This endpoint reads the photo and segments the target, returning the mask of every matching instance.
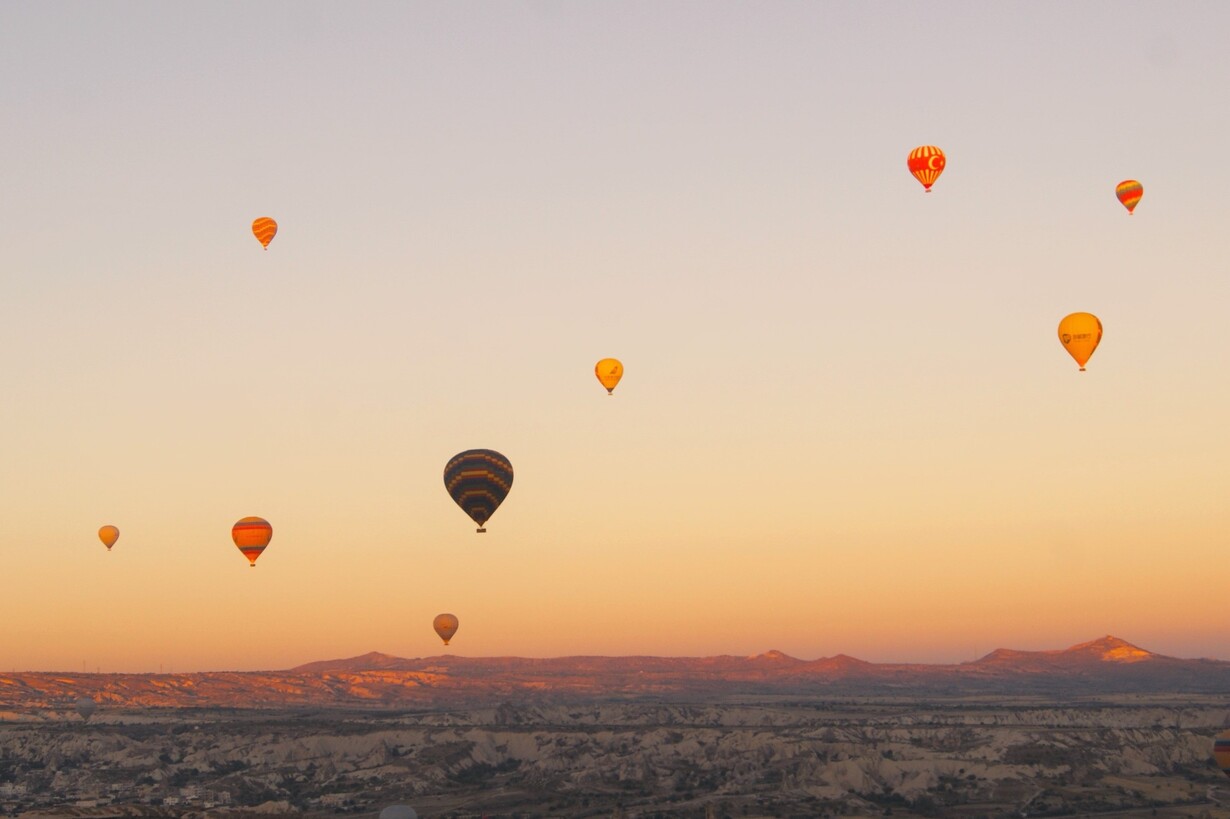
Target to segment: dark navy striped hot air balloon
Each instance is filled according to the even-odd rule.
[[[486,449],[475,449],[462,452],[451,458],[444,470],[444,483],[451,497],[478,525],[477,533],[485,532],[484,524],[491,517],[510,491],[513,481],[513,469],[509,460],[498,452]]]

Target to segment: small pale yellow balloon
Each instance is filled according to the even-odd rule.
[[[613,394],[613,390],[619,382],[623,374],[623,365],[619,360],[612,358],[607,358],[599,361],[595,366],[595,374],[603,387],[607,389],[609,395]]]
[[[1079,365],[1081,371],[1085,371],[1085,365],[1102,340],[1103,330],[1100,320],[1093,314],[1082,312],[1070,314],[1062,319],[1058,328],[1058,336],[1065,349]]]
[[[458,630],[459,624],[458,618],[452,614],[444,613],[435,617],[433,623],[433,628],[443,641],[444,645],[448,645],[450,640]]]
[[[118,528],[112,525],[105,525],[99,529],[98,534],[99,538],[106,547],[109,552],[117,541],[120,534]]]

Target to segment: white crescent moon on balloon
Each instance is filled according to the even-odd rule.
[[[928,170],[941,170],[944,157],[938,153],[928,158],[927,163]],[[937,160],[942,163],[938,166],[935,164]]]

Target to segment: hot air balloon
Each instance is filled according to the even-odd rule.
[[[459,622],[456,616],[446,613],[435,616],[433,623],[433,628],[443,641],[444,645],[448,645],[450,640],[458,630]]]
[[[491,517],[510,491],[513,481],[513,469],[508,459],[498,452],[484,449],[462,451],[449,461],[444,470],[444,484],[451,497],[478,525],[477,532],[484,533],[486,521]]]
[[[408,806],[399,804],[389,806],[383,809],[379,815],[379,819],[417,819],[417,812],[412,808]]]
[[[232,537],[235,544],[249,561],[251,567],[255,567],[256,560],[263,552],[272,538],[272,527],[267,521],[259,517],[244,517],[234,524],[232,531]]]
[[[935,146],[920,146],[911,151],[908,157],[907,163],[910,172],[924,187],[926,192],[930,193],[931,187],[942,173],[946,165],[946,158],[942,150]]]
[[[1214,758],[1219,768],[1228,776],[1230,776],[1230,729],[1217,734],[1214,740],[1213,751]]]
[[[1081,372],[1085,371],[1085,364],[1096,349],[1102,338],[1103,330],[1100,320],[1090,313],[1079,312],[1070,314],[1062,319],[1058,328],[1058,336],[1064,347],[1080,366]]]
[[[98,530],[98,536],[109,552],[117,541],[120,533],[117,527],[110,525],[105,525]]]
[[[1116,196],[1128,211],[1131,216],[1143,195],[1143,187],[1137,180],[1125,180],[1117,185],[1116,190]]]
[[[97,705],[93,699],[87,697],[83,697],[76,700],[75,705],[75,709],[85,722],[94,714],[97,709]]]
[[[618,359],[606,358],[599,361],[595,366],[595,374],[602,385],[608,391],[608,395],[612,395],[623,374],[623,365]]]
[[[277,232],[278,226],[276,221],[269,217],[259,217],[252,222],[252,232],[261,244],[263,248],[267,250],[268,246],[273,239]]]

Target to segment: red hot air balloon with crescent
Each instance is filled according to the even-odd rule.
[[[278,228],[277,222],[271,217],[259,217],[252,222],[252,231],[254,235],[261,244],[263,248],[267,250],[268,246],[275,236],[277,232]]]
[[[941,174],[946,166],[946,158],[944,152],[936,146],[919,146],[909,153],[907,162],[909,171],[924,187],[926,192],[930,192],[932,186]]]
[[[235,523],[232,529],[232,537],[235,544],[249,561],[251,567],[255,568],[255,563],[268,545],[272,536],[272,527],[267,521],[259,517],[250,516],[241,519]]]
[[[1138,181],[1129,179],[1119,183],[1116,188],[1116,195],[1119,200],[1128,211],[1129,215],[1133,215],[1135,207],[1136,207],[1143,195],[1143,186]]]

